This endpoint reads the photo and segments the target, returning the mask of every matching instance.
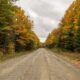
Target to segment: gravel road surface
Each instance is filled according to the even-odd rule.
[[[80,80],[80,69],[78,69],[73,65],[71,64],[67,61],[63,59],[62,59],[58,56],[57,56],[53,53],[43,48],[39,49],[29,54],[24,55],[13,59],[8,60],[4,62],[1,62],[0,65],[0,80]]]

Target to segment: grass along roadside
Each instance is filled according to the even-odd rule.
[[[35,50],[30,50],[32,51],[26,51],[20,52],[16,52],[13,54],[7,54],[3,55],[1,51],[0,53],[0,60],[1,62],[7,60],[21,56],[28,54],[29,54]]]
[[[80,68],[80,53],[76,52],[71,52],[63,51],[59,49],[53,48],[55,49],[51,49],[51,51],[55,53],[57,55],[65,59],[66,59],[75,65],[79,68]]]

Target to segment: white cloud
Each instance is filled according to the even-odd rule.
[[[18,2],[16,3],[23,8],[25,10],[26,14],[29,14],[34,21],[34,30],[40,38],[42,42],[43,41],[44,41],[48,34],[48,33],[52,31],[52,29],[56,28],[57,26],[58,28],[58,24],[63,16],[65,12],[69,6],[73,1],[74,0],[21,0]]]

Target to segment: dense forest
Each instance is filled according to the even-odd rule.
[[[31,21],[29,16],[26,16],[24,10],[21,8],[15,5],[15,2],[18,0],[0,0],[0,52],[4,53],[3,54],[3,55],[8,54],[12,54],[18,51],[29,50],[38,48],[40,44],[40,40],[39,39],[32,29],[33,27],[33,21]]]
[[[59,24],[59,27],[51,32],[48,36],[48,37],[45,43],[48,48],[60,48],[60,49],[69,51],[80,52],[80,0],[75,0],[71,5],[66,12],[64,16]]]

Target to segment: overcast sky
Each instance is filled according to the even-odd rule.
[[[44,41],[47,37],[50,32],[55,28],[57,28],[59,23],[61,19],[64,15],[65,12],[70,5],[73,1],[74,0],[19,0],[21,1],[17,2],[17,5],[21,6],[25,11],[26,16],[27,15],[30,15],[31,18],[34,22],[34,29],[33,29],[39,37],[42,42],[44,42]]]

